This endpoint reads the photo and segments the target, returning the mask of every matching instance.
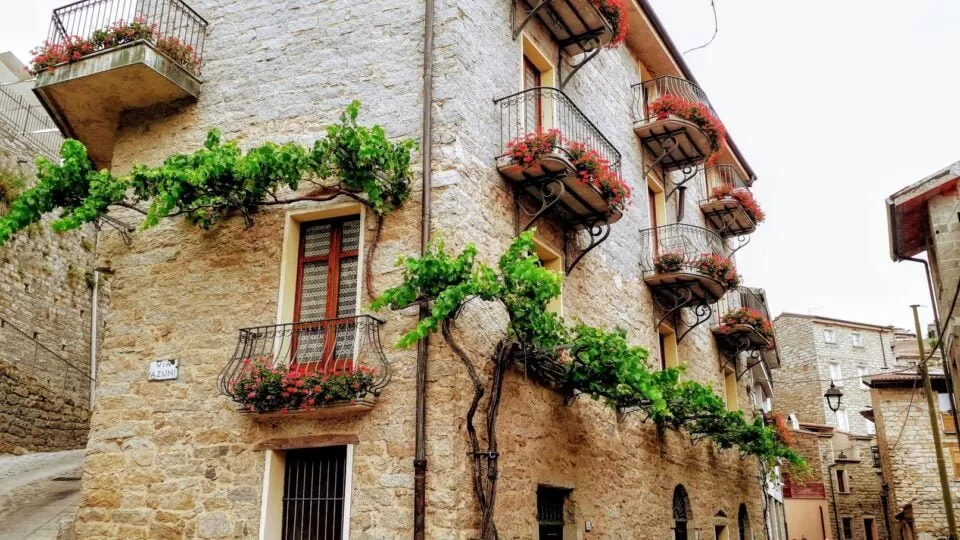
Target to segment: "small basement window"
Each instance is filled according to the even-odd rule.
[[[534,238],[536,254],[544,268],[548,269],[563,275],[565,274],[562,254],[548,246],[544,241]],[[562,316],[562,287],[561,294],[550,301],[547,305],[547,310]]]
[[[675,331],[667,325],[661,324],[659,331],[659,344],[660,366],[662,370],[679,366],[677,340]]]
[[[571,490],[540,485],[537,489],[537,508],[538,530],[539,539],[564,539],[564,528],[566,521],[566,502]]]

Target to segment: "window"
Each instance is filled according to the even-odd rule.
[[[851,337],[852,339],[852,343],[853,347],[859,347],[857,348],[863,347],[862,337],[860,333],[856,332],[854,332]]]
[[[873,518],[864,518],[863,520],[865,535],[865,540],[874,540],[876,537],[875,522]]]
[[[538,529],[540,539],[562,539],[564,535],[565,513],[565,502],[571,490],[542,486],[538,486],[537,495]]]
[[[836,469],[837,487],[837,491],[841,493],[850,493],[850,489],[849,480],[847,473],[844,469]]]
[[[857,374],[858,378],[859,388],[865,390],[870,389],[864,381],[864,377],[866,374],[866,370],[861,367],[857,369]]]
[[[688,525],[690,530],[696,529],[691,522],[692,518],[690,511],[690,502],[686,491],[683,485],[677,485],[674,490],[673,499],[674,535],[674,540],[688,540]]]
[[[563,275],[565,271],[562,255],[540,240],[535,238],[535,248],[537,257],[539,258],[544,268],[551,270]],[[561,286],[561,294],[551,300],[547,305],[547,310],[562,316],[562,283]]]
[[[953,446],[949,448],[950,460],[952,465],[953,477],[954,480],[960,480],[960,448]]]
[[[525,132],[541,131],[543,127],[543,107],[542,96],[538,95],[526,101],[525,120]],[[540,69],[526,56],[524,56],[523,77],[523,89],[528,90],[542,86],[542,75]]]
[[[824,329],[823,332],[824,342],[831,344],[836,344],[837,340],[835,331],[831,329]]]
[[[306,371],[332,371],[349,367],[353,353],[355,333],[355,322],[336,320],[356,315],[361,221],[358,216],[307,222],[301,225],[297,269],[297,282],[293,320],[297,323],[316,323],[299,325],[292,340],[292,365]]]
[[[522,72],[521,89],[526,90],[539,87],[554,87],[554,72],[553,65],[534,43],[525,34],[522,39]],[[552,94],[530,93],[524,102],[524,132],[531,132],[553,128]]]
[[[745,504],[741,503],[739,507],[738,516],[738,526],[739,540],[752,540],[753,538],[750,527],[750,523],[747,508]]]
[[[724,393],[727,410],[734,411],[739,410],[738,395],[738,387],[735,372],[731,369],[724,369]]]
[[[852,523],[852,517],[842,517],[842,521],[843,537],[844,540],[853,540]]]
[[[653,228],[666,224],[666,216],[665,195],[662,183],[649,174],[647,179],[648,203],[648,208],[650,219],[650,227]]]
[[[866,430],[867,434],[871,435],[875,435],[876,433],[876,427],[874,422],[868,419],[864,419],[866,427]]]
[[[673,329],[664,324],[660,326],[659,333],[659,342],[660,364],[661,369],[673,368],[679,366],[676,335]]]
[[[843,379],[842,370],[840,364],[836,362],[831,362],[829,365],[829,372],[830,378],[834,384],[838,387],[843,386]]]
[[[791,428],[795,430],[799,430],[800,429],[800,425],[799,420],[796,414],[790,413],[788,416],[791,426]]]
[[[350,479],[352,448],[346,445],[281,451],[269,451],[267,466],[265,470],[263,516],[261,520],[260,537],[290,539],[310,538],[328,540],[337,540],[349,537]]]
[[[836,426],[838,430],[843,431],[849,431],[849,420],[847,412],[845,409],[841,409],[836,412]]]

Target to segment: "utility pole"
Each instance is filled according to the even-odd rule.
[[[923,383],[926,396],[929,418],[935,446],[939,476],[945,508],[950,540],[958,540],[956,522],[954,514],[953,504],[940,435],[940,429],[935,406],[935,401],[924,349],[924,345],[918,313],[918,305],[912,305],[913,314],[920,361],[918,367]]]

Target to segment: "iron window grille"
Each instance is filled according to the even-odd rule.
[[[282,539],[287,540],[340,540],[343,536],[343,526],[345,518],[346,476],[349,472],[346,467],[347,450],[345,446],[289,450],[285,452],[285,464],[282,524]]]

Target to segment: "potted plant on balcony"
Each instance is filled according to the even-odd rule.
[[[724,184],[711,189],[711,199],[719,200],[724,199],[731,199],[737,202],[750,219],[755,223],[762,223],[765,219],[765,214],[755,199],[751,191],[745,188],[736,188],[729,184]]]
[[[603,215],[608,224],[620,218],[620,213],[626,208],[632,191],[608,160],[595,150],[578,141],[565,139],[558,129],[551,130],[531,132],[507,142],[505,156],[508,160],[508,166],[499,168],[505,176],[516,181],[522,181],[529,177],[558,178],[563,181],[567,189],[576,193],[577,197],[564,194],[563,199],[573,213],[581,216],[598,214]]]
[[[720,151],[726,139],[726,131],[724,125],[710,110],[704,103],[687,100],[672,94],[665,94],[649,104],[649,115],[658,120],[663,120],[675,116],[694,124],[702,131],[709,141],[711,154],[708,158],[708,163],[712,161],[712,157]]]
[[[286,412],[349,404],[373,395],[375,370],[365,366],[351,367],[330,372],[307,373],[274,363],[272,357],[257,357],[244,360],[238,374],[228,382],[235,400],[247,411],[253,413]]]
[[[715,334],[726,336],[744,336],[755,345],[762,345],[765,349],[773,346],[774,331],[772,323],[760,312],[750,308],[742,307],[723,314],[721,323],[715,330]]]
[[[614,48],[618,46],[625,40],[629,28],[629,24],[624,2],[623,0],[590,0],[597,9],[607,20],[614,33],[612,40],[605,46],[608,48]]]
[[[706,253],[701,255],[695,266],[699,272],[712,278],[724,285],[727,289],[739,287],[741,281],[741,277],[737,272],[731,260],[715,253]]]
[[[685,255],[681,252],[671,252],[662,253],[654,259],[654,269],[656,273],[675,273],[681,271],[686,259]]]

